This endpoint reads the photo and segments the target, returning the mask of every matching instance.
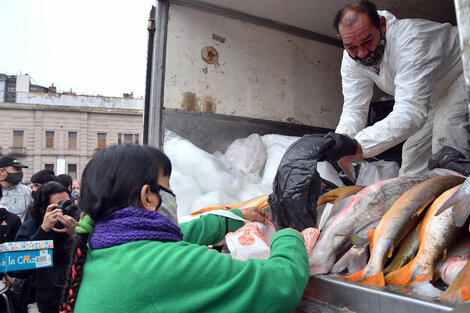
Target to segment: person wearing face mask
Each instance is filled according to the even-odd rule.
[[[86,166],[82,175],[80,194],[80,207],[86,214],[77,227],[71,267],[60,312],[147,312],[291,312],[299,303],[308,280],[309,268],[307,252],[301,235],[293,229],[282,229],[273,236],[271,243],[271,254],[268,260],[250,259],[246,261],[236,260],[207,247],[220,241],[226,234],[243,226],[243,222],[216,215],[204,215],[189,222],[178,224],[176,198],[170,187],[171,163],[167,156],[154,147],[137,145],[120,145],[108,147],[96,153]],[[235,209],[229,211],[245,219],[265,223],[271,218],[267,213],[253,207],[241,210]]]
[[[349,4],[335,15],[333,24],[344,47],[341,71],[344,100],[343,111],[335,132],[327,135],[335,141],[334,145],[325,152],[325,159],[336,160],[341,164],[356,157],[372,157],[406,140],[403,147],[400,175],[421,173],[427,171],[427,163],[431,156],[445,146],[451,146],[470,158],[468,116],[469,108],[467,104],[458,32],[457,27],[421,19],[398,19],[387,11],[378,11],[374,3],[366,1]],[[371,126],[366,127],[370,102],[372,97],[374,84],[383,91],[394,96],[395,103],[392,111],[387,117]]]
[[[25,220],[26,211],[32,200],[31,193],[31,189],[21,183],[23,176],[22,168],[28,168],[28,166],[21,164],[15,157],[5,156],[0,159],[0,183],[4,197],[0,200],[0,204],[6,207],[11,212],[19,216],[22,222]]]

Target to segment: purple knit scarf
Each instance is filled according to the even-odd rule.
[[[130,206],[118,211],[116,211],[107,216],[104,220],[100,221],[95,225],[94,230],[89,240],[91,249],[99,249],[111,247],[130,242],[141,240],[172,241],[181,241],[183,237],[181,229],[168,218],[157,212]]]

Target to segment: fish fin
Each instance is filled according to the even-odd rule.
[[[365,268],[358,272],[345,276],[340,276],[339,278],[353,282],[358,282],[362,281],[365,277],[365,272],[366,266]]]
[[[392,246],[388,251],[387,257],[390,258],[393,256],[394,249]]]
[[[367,234],[367,237],[370,243],[370,249],[372,252],[373,246],[373,238],[375,231],[375,229],[370,230]]]
[[[335,195],[331,195],[325,194],[319,197],[317,202],[317,206],[319,206],[325,203],[334,203],[338,196]]]
[[[258,206],[257,208],[259,209],[264,210],[268,207],[270,207],[270,204],[266,201],[264,202],[259,205]]]
[[[410,283],[413,274],[412,267],[413,266],[415,262],[413,260],[401,268],[395,271],[388,273],[385,277],[385,281],[387,284],[394,285],[404,285]]]
[[[451,195],[441,206],[435,213],[435,216],[437,216],[441,214],[442,212],[451,207],[458,201],[460,194],[460,188],[459,190]]]
[[[385,285],[384,275],[383,272],[380,272],[380,273],[373,275],[360,282],[362,284],[374,286],[379,287],[384,287]]]
[[[426,203],[422,206],[419,209],[412,217],[414,217],[418,216],[431,204],[433,203],[436,198],[437,197],[434,196],[430,197]]]
[[[363,248],[369,244],[369,242],[367,238],[365,238],[352,234],[335,234],[335,236],[341,236],[348,237],[355,248],[356,247]]]
[[[470,196],[468,196],[456,203],[453,207],[454,218],[455,224],[456,226],[460,227],[464,225],[470,213]]]
[[[447,249],[444,249],[443,254],[442,252],[441,260],[444,261],[447,259]]]

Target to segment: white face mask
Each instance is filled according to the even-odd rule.
[[[156,207],[156,211],[170,219],[171,221],[177,225],[178,225],[177,210],[176,197],[174,193],[162,186],[159,186],[159,190],[158,194],[160,199],[160,204]]]

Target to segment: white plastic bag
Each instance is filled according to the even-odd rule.
[[[245,261],[248,259],[269,259],[271,240],[276,231],[272,224],[266,225],[256,222],[252,222],[246,224],[235,232],[229,233],[225,236],[225,241],[233,259],[237,259]],[[310,254],[316,242],[320,232],[314,228],[306,228],[301,234],[303,237],[307,252],[307,254]]]
[[[258,134],[252,134],[246,138],[237,139],[231,143],[224,154],[219,158],[229,171],[237,175],[254,175],[259,176],[266,162],[266,147]]]

